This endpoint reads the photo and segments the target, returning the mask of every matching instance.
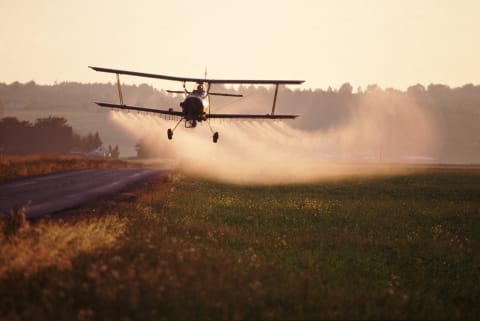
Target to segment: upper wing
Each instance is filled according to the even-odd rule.
[[[228,79],[215,79],[197,78],[181,77],[165,75],[122,70],[106,68],[88,66],[92,69],[96,71],[109,73],[120,74],[143,77],[160,79],[176,81],[187,82],[206,83],[237,84],[302,84],[305,80],[250,80]]]
[[[101,107],[111,108],[115,108],[125,110],[132,110],[137,111],[154,113],[167,115],[178,116],[182,117],[183,113],[178,111],[168,110],[161,110],[150,108],[141,107],[125,105],[120,105],[108,103],[106,103],[97,102],[95,103]]]
[[[208,117],[211,118],[233,119],[294,119],[298,117],[298,115],[272,115],[268,114],[264,115],[254,114],[209,114]]]
[[[180,77],[164,75],[147,73],[130,71],[114,69],[98,67],[94,67],[90,66],[88,67],[96,71],[109,73],[120,74],[135,76],[143,77],[160,79],[176,81],[189,82],[205,82],[205,79],[201,78],[194,78]]]

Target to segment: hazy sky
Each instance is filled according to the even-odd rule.
[[[355,87],[376,83],[383,87],[405,88],[414,84],[442,83],[453,86],[480,82],[480,0],[291,0],[243,0],[239,1],[219,0],[186,1],[174,0],[84,0],[80,1],[60,0],[0,0],[0,81],[5,83],[34,81],[43,84],[51,84],[56,81],[101,82],[114,81],[113,75],[97,73],[87,68],[89,65],[193,77],[202,77],[206,66],[210,78],[269,78],[306,79],[305,87],[314,88],[338,88],[343,82],[349,82]],[[124,76],[123,81],[133,83],[143,80]],[[145,79],[146,83],[157,85],[153,80]]]

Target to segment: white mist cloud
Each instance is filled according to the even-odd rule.
[[[195,174],[238,183],[280,183],[303,182],[354,174],[391,173],[392,169],[385,164],[404,163],[413,156],[429,156],[434,152],[436,144],[436,134],[434,125],[427,113],[416,106],[414,102],[406,100],[386,108],[378,108],[378,104],[365,100],[342,126],[326,131],[305,131],[293,128],[287,122],[277,121],[211,120],[211,126],[221,134],[217,144],[212,143],[212,134],[208,125],[202,122],[194,129],[187,129],[180,123],[171,142],[166,138],[166,131],[175,125],[175,121],[168,121],[156,116],[136,113],[112,112],[113,120],[137,137],[149,137],[153,147],[167,157],[177,160],[185,170]]]

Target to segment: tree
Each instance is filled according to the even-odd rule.
[[[111,154],[112,156],[112,158],[117,159],[118,159],[120,154],[118,145],[115,145]]]
[[[51,117],[37,119],[33,128],[34,136],[31,138],[35,145],[30,149],[34,152],[43,153],[68,153],[72,147],[73,139],[73,132],[72,127],[68,126],[66,118],[60,117]]]
[[[119,149],[118,145],[114,145],[116,146],[112,148],[111,144],[110,146],[109,144],[108,149],[110,157],[114,159],[118,159],[119,157]]]
[[[98,132],[95,132],[94,137],[93,135],[93,140],[92,144],[94,145],[94,149],[100,147],[102,145],[102,141]]]
[[[424,86],[420,84],[416,84],[416,85],[408,87],[407,90],[407,94],[414,96],[417,96],[425,94],[426,91]]]
[[[137,157],[140,158],[144,158],[149,157],[149,153],[147,148],[146,145],[146,141],[145,137],[141,137],[135,146],[136,151],[137,153]]]
[[[22,154],[26,153],[26,150],[30,147],[32,135],[32,123],[25,121],[20,121],[14,117],[5,117],[0,122],[0,148],[3,153],[10,154]]]
[[[99,134],[97,132],[93,135],[90,131],[86,136],[82,136],[78,134],[74,133],[73,136],[73,140],[72,147],[75,151],[87,153],[99,147],[103,144]],[[110,146],[109,146],[109,151],[114,149]]]
[[[80,138],[80,141],[77,142],[77,147],[81,149],[82,151],[87,152],[91,151],[101,146],[102,145],[102,141],[97,131],[94,135],[93,133],[89,132],[86,137]]]
[[[376,84],[371,84],[367,86],[366,91],[368,93],[372,93],[376,92],[381,91],[381,88]]]
[[[8,117],[0,120],[0,145],[3,151],[8,154],[48,153],[68,153],[72,147],[73,139],[73,132],[71,127],[67,125],[66,119],[58,117],[41,118],[36,120],[35,124],[25,121],[20,121],[16,118],[12,117]]]
[[[349,82],[345,83],[340,87],[339,92],[341,94],[346,94],[351,95],[353,91],[353,88]]]
[[[37,119],[34,126],[39,128],[42,127],[61,128],[68,127],[67,124],[68,120],[62,117],[58,117],[50,116],[51,117]]]

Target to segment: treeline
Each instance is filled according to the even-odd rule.
[[[415,126],[425,125],[427,115],[437,141],[436,151],[434,157],[442,162],[480,162],[480,86],[469,84],[455,88],[440,84],[414,85],[403,91],[391,88],[381,88],[375,85],[354,89],[348,82],[338,88],[318,89],[313,90],[281,88],[277,103],[277,113],[300,114],[299,118],[289,124],[302,130],[327,132],[344,130],[347,126],[363,119],[364,123],[358,128],[372,127],[372,135],[393,137],[384,143],[391,142],[392,150],[400,143],[401,136],[407,133],[410,140],[415,140]],[[95,84],[63,83],[50,86],[37,85],[33,82],[22,84],[17,82],[8,85],[0,83],[0,100],[8,113],[13,115],[15,110],[84,111],[95,113],[106,112],[92,103],[96,101],[118,102],[116,84]],[[215,84],[211,90],[221,92],[242,93],[244,98],[221,97],[217,96],[211,97],[211,112],[226,113],[254,113],[265,114],[270,112],[273,99],[273,87],[245,86],[230,88]],[[184,96],[168,94],[151,86],[143,84],[138,86],[134,85],[123,85],[124,100],[128,104],[159,108],[181,109],[178,105]],[[172,82],[172,87],[167,89],[177,89],[178,84]],[[369,117],[373,120],[371,125],[364,120]],[[405,126],[397,126],[401,120]],[[378,112],[384,114],[379,117]]]
[[[37,154],[66,154],[73,151],[83,153],[87,153],[102,145],[102,141],[98,132],[82,136],[74,132],[71,126],[68,126],[66,118],[56,117],[39,118],[33,123],[26,121],[21,121],[14,117],[6,117],[0,120],[0,153],[12,155]]]
[[[2,102],[5,109],[14,110],[48,110],[49,112],[62,111],[98,111],[98,107],[92,102],[97,101],[111,101],[118,102],[118,95],[116,85],[112,83],[104,84],[85,84],[73,82],[65,82],[53,85],[39,85],[32,81],[27,83],[22,83],[16,82],[9,84],[0,83],[0,105]],[[122,89],[124,95],[129,104],[144,104],[158,106],[172,106],[177,100],[173,97],[165,94],[165,92],[159,91],[149,85],[142,84],[138,86],[125,85]]]
[[[293,113],[301,115],[295,123],[296,127],[309,130],[328,129],[341,123],[350,116],[356,109],[361,108],[367,104],[386,109],[393,105],[403,104],[406,98],[415,100],[416,104],[448,120],[449,115],[456,113],[463,119],[478,117],[480,102],[480,86],[469,84],[455,88],[439,84],[431,84],[426,87],[419,84],[410,87],[405,91],[389,88],[383,89],[376,85],[370,85],[365,88],[360,87],[355,90],[348,82],[336,89],[329,88],[309,90],[281,88],[276,110],[280,113]],[[116,85],[112,83],[104,84],[86,84],[67,82],[54,85],[38,85],[32,81],[24,84],[17,82],[7,85],[0,82],[0,117],[2,105],[5,110],[13,111],[17,110],[80,111],[99,112],[103,111],[95,105],[95,101],[118,102]],[[215,84],[212,90],[244,94],[242,99],[215,96],[211,98],[211,112],[239,112],[270,113],[273,97],[273,88],[257,86],[241,86],[237,88],[228,88]],[[140,85],[123,85],[124,100],[127,104],[147,106],[148,107],[181,109],[178,105],[183,96],[170,94],[146,84]],[[176,89],[177,83],[172,83],[171,89]]]

